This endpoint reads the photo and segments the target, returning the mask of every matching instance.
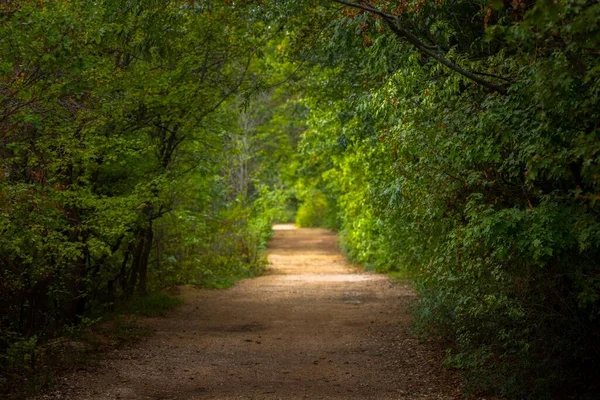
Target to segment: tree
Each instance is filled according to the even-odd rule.
[[[340,226],[344,247],[352,260],[381,271],[403,271],[414,276],[420,294],[416,324],[422,332],[438,338],[448,347],[448,363],[465,371],[470,391],[492,392],[513,398],[528,397],[548,398],[593,393],[598,355],[598,284],[599,220],[596,198],[598,190],[598,114],[597,29],[598,6],[591,2],[449,2],[427,1],[393,2],[332,2],[304,9],[311,19],[322,22],[326,33],[304,34],[303,20],[294,36],[297,58],[312,68],[306,92],[310,126],[301,143],[305,185],[316,187],[325,194]],[[495,76],[477,75],[496,85],[509,83],[504,96],[441,61],[440,56],[465,69]],[[331,3],[345,6],[334,10]]]
[[[258,47],[271,37],[269,29],[247,15],[247,6],[215,2],[129,1],[102,0],[91,5],[84,1],[54,1],[9,3],[0,8],[0,114],[0,176],[0,235],[0,278],[1,316],[0,354],[23,340],[45,339],[59,333],[64,326],[79,322],[88,312],[101,309],[104,303],[120,302],[160,285],[155,276],[186,275],[179,264],[176,271],[162,271],[157,246],[156,226],[177,230],[162,220],[185,209],[182,204],[200,197],[202,209],[195,209],[196,215],[209,215],[201,229],[186,232],[191,235],[205,233],[207,241],[218,239],[204,229],[222,230],[219,224],[231,221],[239,226],[239,235],[249,234],[245,208],[236,216],[234,204],[212,205],[230,193],[219,181],[228,158],[222,126],[228,124],[225,109],[237,96],[248,95],[262,84],[254,69]],[[237,258],[241,249],[231,248]],[[258,248],[245,250],[258,254]]]

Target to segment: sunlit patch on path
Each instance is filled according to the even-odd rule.
[[[303,274],[301,275],[286,275],[283,279],[291,281],[314,282],[357,282],[377,280],[384,279],[380,276],[375,275],[357,274]]]
[[[291,224],[277,224],[273,225],[273,231],[286,230],[292,230],[297,229],[295,225]]]

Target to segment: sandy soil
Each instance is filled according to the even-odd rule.
[[[440,367],[439,352],[421,343],[408,333],[410,319],[407,308],[415,296],[407,286],[393,285],[383,276],[361,272],[350,267],[336,247],[336,236],[329,231],[317,229],[295,229],[290,225],[278,225],[269,252],[270,268],[265,276],[241,281],[232,289],[218,291],[180,288],[186,304],[164,318],[149,319],[143,322],[157,331],[153,336],[131,347],[109,353],[99,367],[67,375],[53,392],[43,395],[43,399],[153,399],[158,400],[235,399],[459,399],[459,378]]]

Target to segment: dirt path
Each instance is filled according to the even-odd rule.
[[[295,229],[289,225],[279,225],[270,246],[269,257],[271,264],[268,275],[243,281],[229,290],[215,291],[183,288],[184,305],[166,318],[152,319],[145,322],[156,330],[156,334],[132,348],[111,353],[99,368],[68,375],[54,392],[44,398],[85,399],[160,399],[167,400],[228,399],[453,399],[458,397],[457,378],[439,368],[439,356],[407,333],[409,318],[407,307],[415,295],[405,286],[392,285],[382,276],[357,272],[350,267],[336,248],[336,236],[328,231],[316,229]]]

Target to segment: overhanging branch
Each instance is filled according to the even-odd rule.
[[[506,78],[497,77],[491,74],[480,72],[471,71],[463,68],[446,58],[443,53],[440,53],[438,47],[425,44],[417,36],[403,26],[399,16],[382,11],[366,1],[360,1],[354,2],[343,0],[330,0],[330,1],[377,15],[381,17],[397,37],[405,40],[414,46],[418,51],[435,59],[450,69],[494,92],[503,94],[507,94],[507,89],[483,78],[480,76],[488,76],[506,80]]]

